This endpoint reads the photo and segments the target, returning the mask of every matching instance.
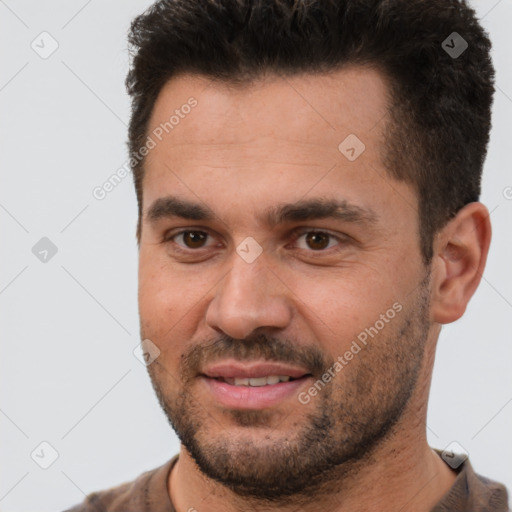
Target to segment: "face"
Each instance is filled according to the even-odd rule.
[[[270,499],[304,493],[325,485],[332,474],[365,457],[402,418],[418,385],[429,328],[428,273],[422,262],[419,246],[417,199],[410,185],[390,179],[382,165],[382,141],[387,115],[387,84],[374,69],[350,68],[328,75],[304,75],[286,79],[268,77],[245,88],[234,88],[191,75],[174,78],[162,89],[154,108],[148,133],[155,143],[146,158],[139,268],[139,304],[142,339],[149,339],[161,353],[147,368],[159,400],[183,445],[203,473],[228,486],[235,486],[237,494]]]

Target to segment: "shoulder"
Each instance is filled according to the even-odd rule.
[[[449,459],[449,465],[457,471],[457,476],[451,488],[440,501],[430,512],[451,512],[460,511],[483,512],[510,512],[508,505],[508,493],[506,487],[502,484],[476,473],[466,455],[452,453],[448,451],[449,457],[443,456],[445,452],[435,449],[445,462]]]
[[[173,510],[167,490],[167,480],[171,469],[177,459],[177,455],[161,466],[143,473],[134,480],[100,491],[94,492],[86,496],[83,502],[63,512],[96,512],[100,511],[117,512],[169,511]]]

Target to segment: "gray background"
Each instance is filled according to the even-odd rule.
[[[0,122],[1,159],[0,218],[2,238],[0,257],[0,325],[1,329],[0,388],[0,511],[58,511],[84,499],[84,494],[132,479],[144,471],[164,463],[178,451],[178,442],[157,403],[145,368],[132,353],[138,342],[136,216],[136,201],[130,175],[100,202],[91,193],[125,163],[129,101],[123,86],[128,66],[126,35],[130,20],[151,2],[138,0],[102,1],[94,0],[30,1],[0,0]],[[476,471],[512,487],[510,427],[512,418],[511,347],[512,279],[510,265],[512,249],[512,186],[510,142],[512,111],[512,68],[510,64],[512,13],[511,0],[472,1],[493,42],[497,79],[492,135],[484,175],[482,200],[491,212],[494,234],[485,276],[463,319],[443,328],[434,373],[427,425],[430,445],[443,449],[455,441],[468,452]],[[59,251],[42,263],[31,250],[45,236]],[[39,444],[46,440],[59,455],[47,470],[38,465],[52,463],[52,449]],[[59,48],[45,60],[39,55],[51,50],[54,39]],[[44,30],[52,36],[39,36]]]

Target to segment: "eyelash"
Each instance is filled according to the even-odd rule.
[[[173,251],[177,253],[190,255],[194,253],[199,253],[206,248],[202,247],[197,249],[185,249],[172,240],[186,232],[194,232],[203,233],[211,237],[210,233],[206,230],[202,229],[192,229],[185,229],[175,232],[169,232],[164,235],[162,242],[163,243],[173,242],[174,246]],[[330,239],[334,239],[340,244],[344,244],[348,242],[348,236],[341,236],[332,234],[328,231],[308,228],[297,229],[293,234],[293,241],[294,243],[302,236],[310,233],[327,235]],[[332,248],[315,250],[299,249],[300,250],[320,255],[329,253]],[[342,250],[339,248],[334,251]]]

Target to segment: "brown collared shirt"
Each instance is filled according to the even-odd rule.
[[[167,487],[168,477],[173,466],[178,459],[178,453],[170,461],[159,467],[141,474],[136,480],[102,491],[92,493],[80,504],[64,512],[176,512],[168,494]],[[503,485],[475,473],[469,461],[465,460],[457,469],[458,474],[451,488],[430,512],[509,512],[507,490]]]

